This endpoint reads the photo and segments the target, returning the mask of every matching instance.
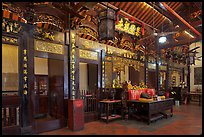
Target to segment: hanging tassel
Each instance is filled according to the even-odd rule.
[[[117,11],[116,14],[116,23],[117,25],[119,21],[119,17],[120,11]]]
[[[142,35],[144,35],[144,24],[142,22]]]

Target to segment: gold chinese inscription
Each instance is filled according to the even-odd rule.
[[[123,31],[129,34],[134,35],[137,37],[140,37],[141,35],[141,28],[143,27],[133,24],[134,23],[130,23],[130,21],[128,19],[120,18],[120,22],[119,20],[118,24],[115,25],[115,28],[118,30]]]
[[[105,61],[103,59],[102,64],[102,88],[105,88]]]
[[[27,51],[25,48],[23,51],[23,94],[26,95],[28,94],[28,77],[27,74],[28,76],[27,64],[28,60],[27,55]]]
[[[75,38],[75,34],[72,33],[71,36],[71,42],[72,40],[71,47],[71,56],[70,60],[71,58],[70,62],[71,64],[70,65],[71,77],[71,81],[72,85],[71,83],[71,88],[72,92],[71,92],[73,100],[75,97],[76,88],[75,85],[76,87],[75,78],[75,62],[76,56],[75,58],[76,51]]]
[[[93,60],[98,60],[98,53],[96,52],[84,50],[81,50],[80,48],[79,53],[79,57],[82,58]]]
[[[46,42],[38,40],[35,40],[35,50],[39,51],[52,53],[59,54],[64,54],[64,50],[63,45],[51,43]]]

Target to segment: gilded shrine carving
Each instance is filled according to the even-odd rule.
[[[59,54],[64,54],[64,49],[63,45],[51,43],[38,40],[34,40],[35,50],[39,51],[52,53]]]

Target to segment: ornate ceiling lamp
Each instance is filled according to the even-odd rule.
[[[104,40],[113,40],[115,36],[115,12],[114,10],[107,7],[107,8],[100,11],[99,14],[99,19],[98,26],[99,32],[98,30],[99,34],[99,41]]]

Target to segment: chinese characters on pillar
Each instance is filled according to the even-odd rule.
[[[23,51],[23,94],[26,95],[28,94],[28,64],[27,66],[28,60],[27,55],[27,51],[25,48]]]
[[[102,88],[105,88],[105,61],[103,59],[102,64]]]
[[[70,64],[71,68],[70,67],[71,71],[70,70],[71,74],[71,89],[72,93],[71,94],[73,99],[74,99],[76,91],[76,85],[75,80],[76,82],[75,73],[75,64],[76,56],[75,58],[76,51],[75,38],[75,34],[72,33],[71,36],[71,46],[70,51],[71,49],[70,53],[71,51],[71,56],[70,60],[71,66]]]
[[[103,93],[105,90],[104,91],[105,85],[105,52],[103,51],[101,55],[102,61],[102,65],[101,63],[102,67],[101,65],[102,73],[102,77],[101,75],[102,79],[101,77],[102,82],[100,83],[103,85],[101,85]]]

